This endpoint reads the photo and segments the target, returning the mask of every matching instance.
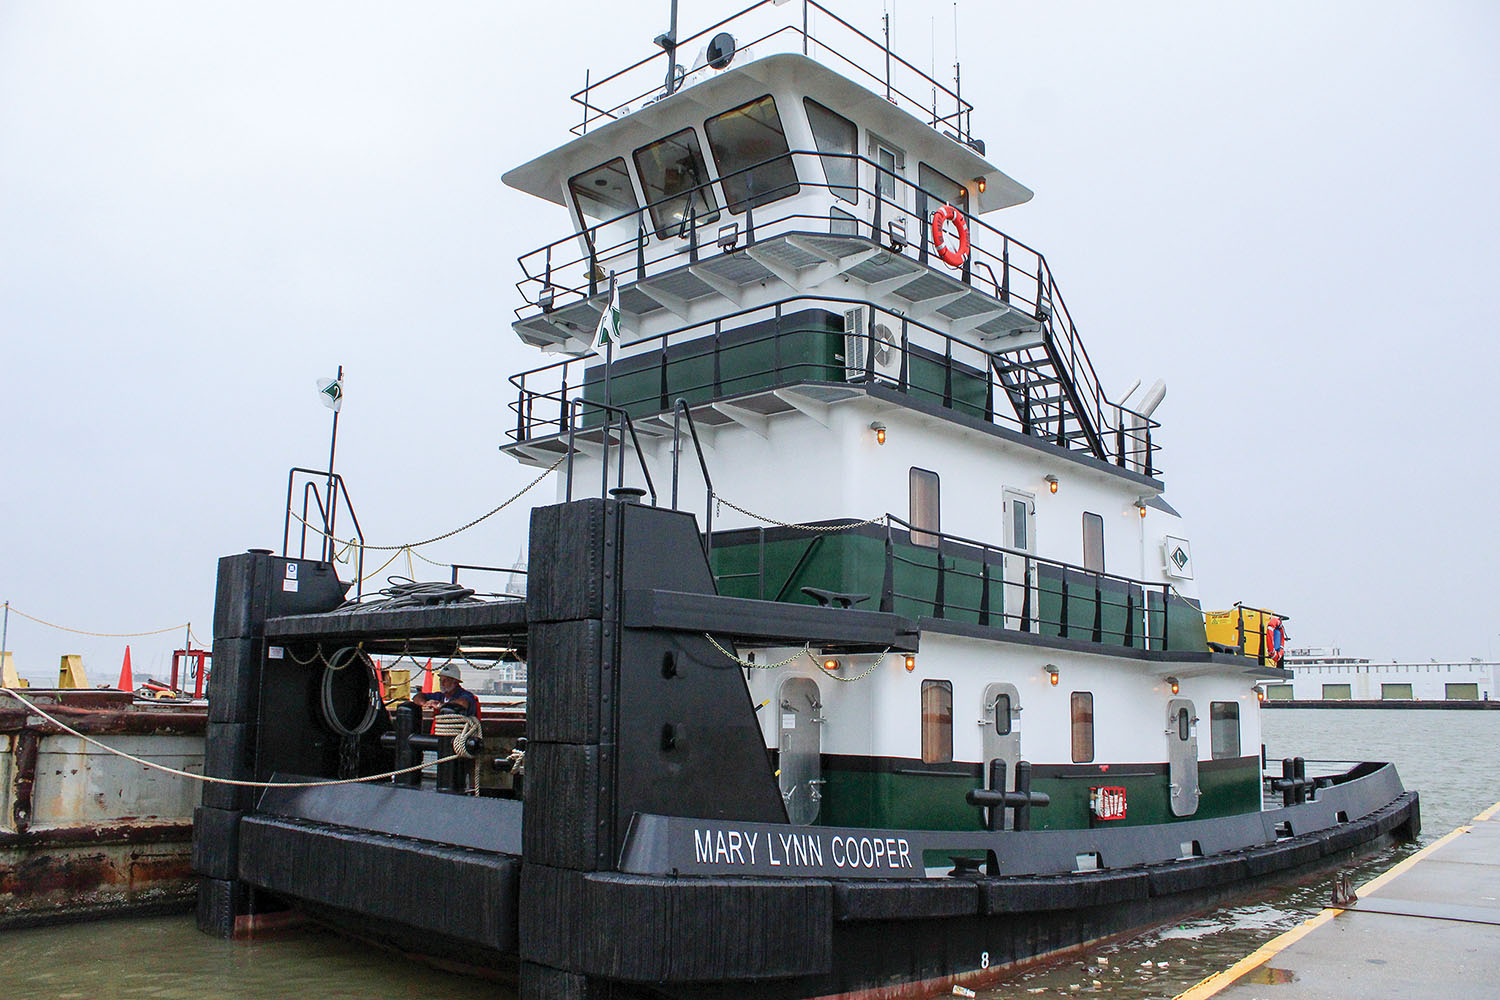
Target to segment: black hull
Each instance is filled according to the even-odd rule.
[[[690,515],[595,499],[534,510],[528,601],[333,614],[343,595],[326,563],[299,566],[300,591],[281,587],[289,560],[254,552],[221,561],[207,766],[213,776],[260,780],[334,776],[351,759],[371,775],[387,769],[393,753],[377,732],[341,749],[318,716],[320,651],[357,643],[400,648],[466,636],[526,649],[530,673],[524,800],[470,797],[384,783],[251,793],[231,786],[209,785],[195,822],[194,868],[200,875],[199,926],[227,937],[243,919],[287,902],[360,938],[490,974],[518,974],[523,999],[916,997],[951,984],[980,985],[1024,964],[1303,875],[1418,832],[1418,803],[1389,765],[1364,764],[1337,778],[1297,784],[1285,809],[1149,826],[1046,831],[860,830],[790,826],[743,676],[710,647],[708,633],[765,645],[790,639],[850,650],[916,649],[918,623],[892,614],[717,597]],[[928,878],[924,862],[954,852],[986,859],[984,871]],[[886,862],[853,872],[849,845],[878,839]],[[763,836],[746,860],[701,845]],[[810,845],[772,861],[771,834]],[[1073,872],[1081,856],[1097,859],[1098,871]]]

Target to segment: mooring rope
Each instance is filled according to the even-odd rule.
[[[477,718],[450,713],[438,713],[434,718],[433,735],[440,737],[451,737],[454,754],[459,757],[472,759],[472,770],[470,787],[467,794],[478,795],[478,774],[479,762],[477,756],[468,752],[467,743],[471,737],[482,735],[482,728]]]
[[[290,782],[264,782],[214,777],[177,769],[135,756],[103,743],[82,733],[62,722],[12,689],[0,688],[0,693],[13,697],[27,708],[69,734],[102,750],[154,770],[205,783],[258,788],[299,788],[333,786],[384,780],[460,759],[465,755],[456,754],[431,762],[374,775],[345,779]]]
[[[475,526],[503,510],[528,492],[537,485],[549,474],[557,469],[568,458],[565,454],[528,484],[503,502],[484,514],[457,528],[421,541],[392,545],[361,544],[355,539],[349,539],[348,543],[371,551],[393,551],[410,550],[452,537]],[[337,542],[343,541],[323,528],[304,519],[289,507],[288,514],[314,533]]]
[[[111,633],[76,629],[56,624],[30,615],[20,610],[13,605],[9,605],[10,612],[47,627],[74,634],[95,637],[123,638],[150,636],[183,630],[188,627],[187,623],[180,624],[149,631],[118,633]]]

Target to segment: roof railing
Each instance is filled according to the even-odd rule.
[[[666,62],[684,51],[691,53],[723,29],[738,28],[745,36],[736,38],[737,57],[754,59],[781,52],[798,53],[831,66],[942,132],[949,130],[957,141],[970,143],[972,107],[959,93],[957,72],[952,88],[890,50],[888,22],[883,41],[872,37],[814,0],[801,0],[793,7],[780,0],[762,0],[675,43],[674,49],[658,51],[595,81],[586,73],[585,86],[570,96],[582,109],[582,118],[570,131],[577,135],[633,112],[666,95]],[[679,65],[677,88],[693,85],[700,75],[714,71],[702,65]]]

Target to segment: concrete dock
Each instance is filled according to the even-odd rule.
[[[1179,995],[1175,1000],[1338,1000],[1388,997],[1445,999],[1500,996],[1500,817],[1500,803],[1357,889],[1357,901],[1343,907],[1330,907],[1235,964]]]

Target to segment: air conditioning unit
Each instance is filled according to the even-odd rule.
[[[867,306],[858,306],[844,311],[844,362],[846,379],[851,381],[863,378],[872,369],[876,376],[897,379],[900,365],[897,337],[890,326],[877,320],[874,327],[873,366],[867,356],[872,348]]]

